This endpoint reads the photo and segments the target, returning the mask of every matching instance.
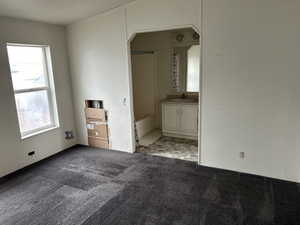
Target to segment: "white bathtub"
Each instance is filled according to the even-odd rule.
[[[136,126],[137,136],[139,139],[141,138],[155,129],[156,129],[155,123],[155,119],[154,115],[149,115],[137,121],[136,122]]]

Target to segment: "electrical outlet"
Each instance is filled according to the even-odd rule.
[[[29,152],[28,155],[29,156],[33,156],[35,153],[35,151],[31,151],[33,152]]]
[[[68,139],[73,139],[74,138],[73,131],[65,131],[65,139],[70,140]]]
[[[240,158],[243,159],[245,158],[245,152],[240,152]]]

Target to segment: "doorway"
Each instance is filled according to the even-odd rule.
[[[158,156],[198,162],[198,131],[200,68],[200,47],[199,34],[191,28],[179,29],[155,32],[141,33],[137,34],[130,44],[131,54],[133,105],[134,117],[135,121],[134,125],[136,144],[136,152],[144,153]]]

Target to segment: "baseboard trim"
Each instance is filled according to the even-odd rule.
[[[176,134],[165,132],[163,132],[162,135],[165,136],[169,137],[182,138],[192,140],[198,140],[198,136],[190,136],[186,135]]]
[[[54,157],[62,152],[70,150],[77,147],[78,147],[82,146],[78,144],[75,144],[54,154],[37,161],[31,164],[21,168],[17,169],[14,171],[8,173],[2,176],[0,176],[0,184],[9,177],[14,176],[20,172],[21,172],[36,166],[45,161],[46,160],[48,160]]]

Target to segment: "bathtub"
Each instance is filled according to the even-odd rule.
[[[150,116],[146,116],[140,119],[135,122],[136,126],[136,130],[138,139],[140,139],[141,138],[155,129],[156,129],[155,116],[153,115],[148,115]]]

